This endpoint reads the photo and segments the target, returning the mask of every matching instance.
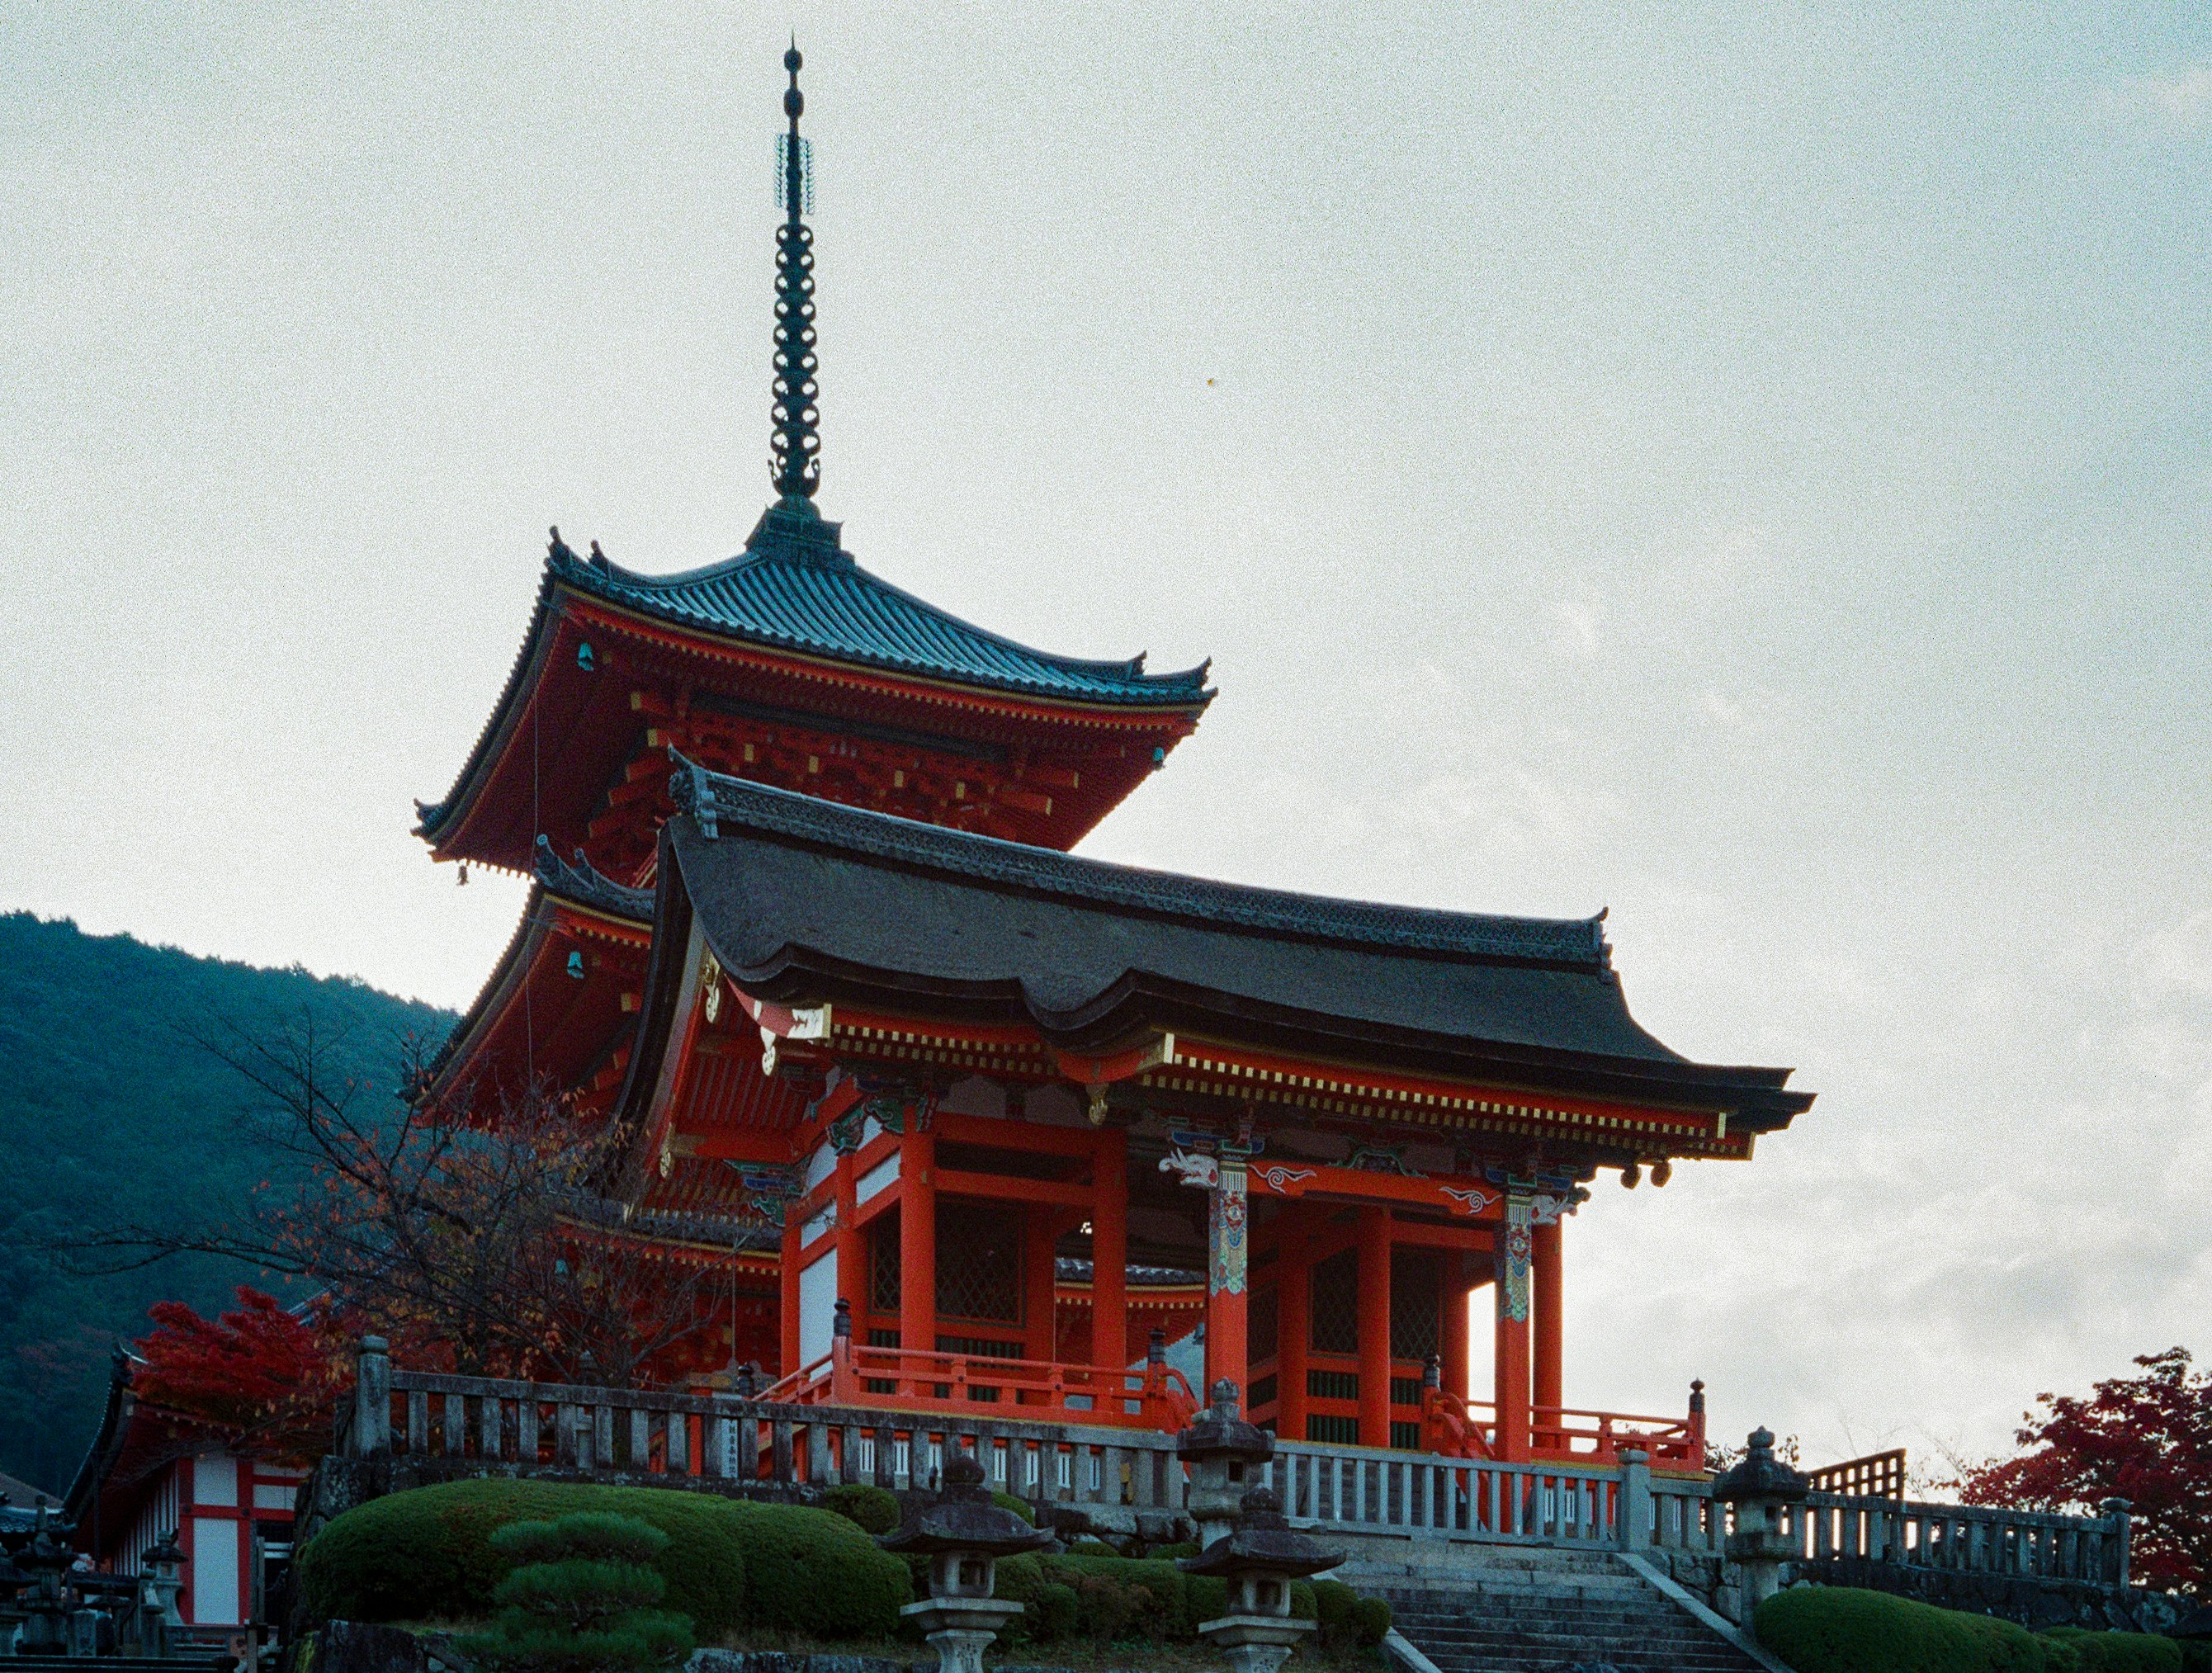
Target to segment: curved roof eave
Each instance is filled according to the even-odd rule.
[[[787,945],[769,959],[751,965],[732,962],[708,925],[707,940],[733,982],[762,999],[895,1007],[902,1001],[928,1000],[951,1020],[1030,1023],[1048,1043],[1074,1050],[1097,1051],[1148,1030],[1224,1032],[1257,1044],[1292,1048],[1334,1045],[1345,1053],[1385,1054],[1401,1069],[1553,1092],[1701,1107],[1724,1100],[1755,1129],[1781,1124],[1810,1106],[1814,1095],[1785,1090],[1790,1069],[1698,1063],[1668,1050],[1662,1057],[1637,1057],[1462,1036],[1329,1015],[1231,994],[1201,992],[1185,983],[1137,969],[1075,1007],[1054,1007],[1042,1001],[1019,981],[963,982],[908,973],[866,970],[811,948]]]
[[[668,575],[651,577],[609,561],[550,557],[549,569],[584,593],[734,643],[802,651],[863,667],[919,676],[977,689],[1054,701],[1077,701],[1125,707],[1204,709],[1216,693],[1206,686],[1211,660],[1174,672],[1147,673],[1143,654],[1130,659],[1080,659],[1039,650],[960,617],[872,574],[843,553],[835,563],[750,549],[727,560]],[[899,652],[879,642],[872,645],[745,621],[684,596],[767,571],[772,566],[792,580],[805,577],[849,577],[861,588],[951,639],[971,638],[1015,664],[1032,664],[1037,672],[1030,677]],[[850,620],[855,639],[868,632],[867,624]],[[831,601],[813,600],[814,607],[829,608]]]

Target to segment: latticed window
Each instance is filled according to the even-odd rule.
[[[1391,1356],[1394,1360],[1425,1361],[1441,1349],[1440,1272],[1437,1250],[1401,1248],[1392,1251],[1389,1334]]]
[[[939,1317],[1018,1324],[1021,1319],[1020,1262],[1022,1226],[1020,1217],[997,1205],[961,1202],[939,1204],[936,1232],[936,1308]]]
[[[1307,1374],[1307,1392],[1310,1398],[1354,1400],[1358,1399],[1358,1378],[1355,1372],[1316,1369],[1310,1369]]]
[[[897,1226],[887,1218],[878,1220],[870,1229],[870,1299],[872,1310],[880,1313],[896,1313],[901,1309],[901,1255]]]
[[[1358,1424],[1356,1417],[1313,1414],[1306,1419],[1306,1439],[1310,1441],[1338,1445],[1357,1445],[1358,1440]]]
[[[1310,1347],[1314,1352],[1351,1354],[1358,1352],[1358,1256],[1356,1249],[1347,1248],[1314,1266],[1311,1272]]]
[[[1252,1294],[1248,1320],[1248,1354],[1252,1362],[1262,1361],[1275,1356],[1278,1351],[1278,1293],[1273,1287],[1256,1291]]]

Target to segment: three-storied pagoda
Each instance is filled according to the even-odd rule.
[[[736,558],[659,578],[554,543],[514,673],[450,794],[420,816],[434,857],[532,872],[524,924],[447,1049],[436,1091],[475,1098],[550,1086],[620,1135],[624,1234],[735,1260],[745,1293],[727,1353],[770,1366],[781,1396],[929,1408],[1031,1406],[1097,1423],[1175,1427],[1189,1404],[1161,1365],[1161,1345],[1202,1331],[1206,1379],[1237,1382],[1255,1421],[1297,1438],[1521,1457],[1609,1451],[1632,1430],[1666,1462],[1701,1463],[1698,1417],[1628,1426],[1566,1406],[1561,1374],[1561,1227],[1601,1169],[1663,1183],[1676,1158],[1741,1159],[1810,1103],[1782,1070],[1697,1065],[1667,1049],[1630,1018],[1598,920],[1536,921],[1331,900],[1113,866],[1066,853],[1192,732],[1212,697],[1204,666],[1172,674],[1035,652],[952,617],[861,569],[821,514],[807,155],[793,49],[781,152],[772,504]],[[1472,1397],[1470,1297],[1493,1292],[1490,1397]]]

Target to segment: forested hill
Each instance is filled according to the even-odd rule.
[[[335,1064],[382,1094],[392,1083],[404,1037],[436,1043],[452,1025],[452,1013],[398,999],[356,982],[205,958],[21,913],[0,915],[0,1470],[56,1491],[66,1486],[100,1418],[112,1343],[144,1334],[149,1305],[171,1296],[212,1311],[256,1275],[229,1262],[196,1258],[112,1277],[70,1276],[23,1246],[27,1238],[103,1223],[199,1223],[234,1209],[270,1168],[239,1123],[248,1094],[237,1075],[190,1037],[225,1023],[259,1032],[312,1013],[319,1036],[337,1041]]]

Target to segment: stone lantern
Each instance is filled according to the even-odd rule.
[[[1035,1549],[1050,1542],[1052,1536],[993,1502],[983,1487],[983,1469],[972,1456],[960,1451],[945,1464],[943,1489],[934,1503],[909,1523],[878,1541],[888,1551],[920,1553],[931,1558],[930,1597],[903,1607],[902,1614],[916,1621],[939,1656],[939,1673],[981,1673],[981,1656],[1010,1618],[1022,1613],[1023,1604],[993,1597],[997,1559]]]
[[[1784,1566],[1802,1558],[1802,1531],[1784,1527],[1785,1510],[1804,1505],[1811,1487],[1807,1476],[1779,1461],[1773,1453],[1773,1433],[1763,1427],[1750,1433],[1746,1457],[1714,1481],[1711,1490],[1714,1501],[1735,1506],[1735,1524],[1724,1547],[1727,1561],[1739,1569],[1740,1624],[1747,1623],[1758,1604],[1781,1588]]]
[[[1176,1438],[1176,1452],[1189,1469],[1186,1504],[1197,1529],[1201,1551],[1231,1532],[1248,1487],[1256,1480],[1256,1469],[1272,1458],[1275,1438],[1267,1431],[1241,1420],[1237,1384],[1225,1378],[1215,1383],[1211,1390],[1212,1403]]]
[[[64,1656],[69,1653],[69,1615],[66,1576],[75,1559],[68,1542],[73,1525],[54,1522],[43,1501],[38,1508],[35,1532],[15,1557],[15,1567],[30,1576],[18,1641],[19,1655]]]
[[[1229,1589],[1228,1614],[1197,1625],[1201,1639],[1223,1649],[1233,1673],[1275,1673],[1302,1638],[1316,1630],[1316,1623],[1291,1619],[1291,1581],[1340,1565],[1344,1554],[1328,1550],[1291,1528],[1274,1492],[1256,1484],[1243,1494],[1232,1530],[1207,1544],[1198,1557],[1181,1560],[1178,1566],[1187,1573],[1222,1577]]]
[[[184,1555],[177,1542],[177,1531],[173,1530],[142,1554],[138,1592],[138,1633],[143,1655],[151,1658],[167,1657],[185,1625],[178,1608]]]

